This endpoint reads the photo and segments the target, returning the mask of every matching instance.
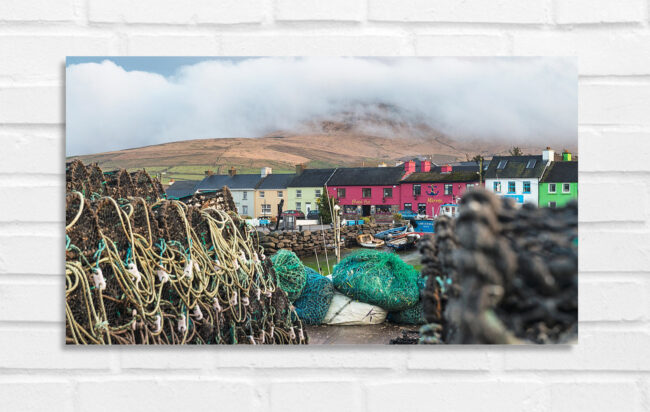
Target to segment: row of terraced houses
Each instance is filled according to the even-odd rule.
[[[325,189],[332,196],[337,198],[346,217],[382,215],[390,215],[401,210],[408,210],[435,218],[448,207],[455,205],[465,191],[480,184],[496,194],[513,199],[518,204],[533,203],[543,207],[559,207],[578,197],[578,164],[567,151],[558,155],[548,147],[541,155],[505,156],[495,156],[483,165],[482,177],[479,172],[479,165],[473,162],[461,162],[452,164],[436,165],[426,160],[413,159],[393,167],[364,167],[321,169],[309,169],[299,164],[294,174],[273,174],[269,167],[262,168],[260,174],[239,174],[232,168],[227,175],[208,174],[202,181],[180,181],[172,183],[166,192],[169,198],[183,198],[197,192],[216,190],[226,186],[231,190],[239,214],[259,218],[277,215],[277,204],[284,199],[283,210],[298,210],[306,214],[318,207],[316,201]]]

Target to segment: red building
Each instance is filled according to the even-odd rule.
[[[478,166],[455,166],[447,165],[434,167],[427,171],[428,166],[422,165],[423,172],[409,172],[400,183],[400,209],[410,210],[432,217],[439,216],[441,204],[456,204],[458,200],[467,189],[479,184]],[[416,166],[408,165],[406,170],[410,170]]]

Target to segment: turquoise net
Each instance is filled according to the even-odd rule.
[[[301,294],[294,304],[296,313],[301,320],[308,324],[321,324],[324,318],[327,313],[333,297],[334,291],[334,287],[332,281],[309,267],[305,267],[306,276],[307,278],[306,285]]]

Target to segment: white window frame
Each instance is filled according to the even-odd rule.
[[[242,215],[248,215],[248,205],[243,205],[242,208]]]
[[[283,192],[281,191],[277,191],[277,196],[278,198],[282,198],[283,196]]]
[[[302,190],[296,190],[296,198],[302,198]]]
[[[247,191],[243,191],[242,194],[242,200],[247,200]]]
[[[260,198],[265,198],[265,193],[264,191],[260,191],[259,194],[260,194]]]
[[[570,183],[562,183],[562,193],[570,193],[571,190]],[[568,190],[565,190],[565,185],[569,186],[568,187]]]
[[[271,213],[271,205],[269,204],[262,204],[261,207],[261,211],[262,215],[270,215]]]
[[[302,211],[302,203],[300,202],[295,202],[296,210],[303,212]]]
[[[557,193],[556,183],[549,183],[548,186],[548,193]],[[550,189],[552,188],[553,190]]]
[[[448,196],[449,195],[453,195],[453,184],[444,184],[444,189],[443,187],[444,192],[443,193]],[[448,190],[449,188],[449,192],[448,194]]]
[[[552,201],[548,202],[548,207],[552,208],[556,208],[557,207],[557,203],[555,201]]]
[[[314,193],[316,198],[321,197],[322,194],[321,189],[315,189]]]

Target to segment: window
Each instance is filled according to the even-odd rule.
[[[548,186],[548,193],[556,193],[556,184],[554,183],[549,183]]]
[[[451,184],[445,184],[444,187],[444,194],[447,195],[452,195],[453,193],[453,185]]]
[[[295,205],[295,209],[299,211],[301,211],[301,202],[296,202]]]
[[[247,205],[243,205],[242,208],[242,213],[243,215],[247,215],[248,213],[248,207]]]
[[[419,184],[415,184],[417,185],[413,185],[413,196],[415,197],[420,196],[421,192],[421,185]]]
[[[302,196],[302,190],[296,190],[296,198],[301,198]]]
[[[526,166],[527,169],[531,169],[535,167],[536,163],[536,160],[534,159],[530,159],[532,160],[529,160]]]
[[[315,189],[315,197],[320,197],[321,195],[321,190],[319,189]]]
[[[493,191],[496,193],[501,193],[501,183],[499,182],[494,182],[493,185]]]
[[[514,181],[509,181],[508,184],[508,193],[515,193],[516,189],[516,185]]]
[[[392,198],[393,193],[392,188],[384,188],[383,191],[383,198]]]
[[[404,210],[411,211],[412,211],[412,204],[410,203],[405,203],[404,206]]]
[[[469,190],[477,186],[479,184],[473,183],[469,183],[471,184],[466,184],[466,190]]]
[[[425,215],[426,213],[426,204],[424,203],[419,203],[418,206],[418,214]]]
[[[531,186],[530,181],[524,181],[523,184],[523,193],[531,193]]]
[[[260,205],[262,206],[261,212],[263,215],[267,215],[271,214],[271,205],[269,204],[264,204]]]
[[[346,194],[346,189],[342,188],[338,188],[340,189],[337,189],[337,196],[340,200],[340,198],[345,198]]]
[[[497,169],[503,169],[505,168],[507,164],[507,160],[503,160],[499,161],[499,162],[497,166]]]
[[[565,193],[569,193],[570,191],[570,184],[568,183],[563,183],[562,192]]]
[[[371,188],[362,188],[362,197],[365,198],[370,198],[371,196]]]
[[[243,191],[242,199],[245,200],[247,200],[247,193],[248,193],[247,191]]]
[[[283,193],[282,191],[278,191],[277,193],[277,197],[281,198],[283,197]]]
[[[548,206],[551,208],[556,208],[556,202],[550,202],[549,201]]]
[[[259,194],[260,194],[260,198],[264,198],[265,197],[265,193],[264,191],[260,191]]]

